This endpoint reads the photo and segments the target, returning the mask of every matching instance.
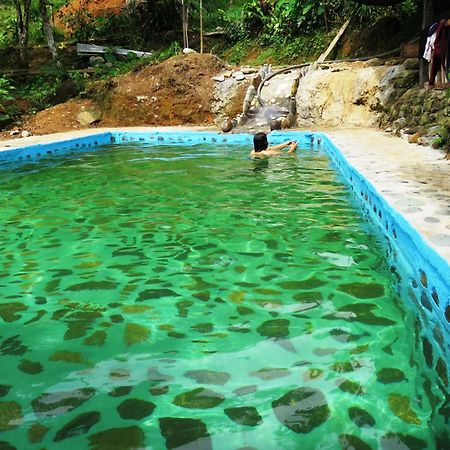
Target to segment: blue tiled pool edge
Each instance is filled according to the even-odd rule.
[[[270,136],[271,142],[275,143],[294,138],[301,143],[310,143],[312,137],[320,138],[335,165],[345,181],[355,193],[363,208],[371,218],[382,230],[394,247],[400,248],[405,262],[414,274],[410,287],[417,291],[417,298],[427,297],[428,301],[417,306],[420,314],[425,314],[430,323],[439,323],[448,343],[450,334],[450,264],[430,246],[420,233],[399,213],[390,205],[371,183],[352,166],[340,150],[326,134],[306,132],[273,132]],[[26,147],[7,149],[0,152],[0,161],[22,161],[39,159],[48,156],[69,154],[74,151],[88,151],[100,146],[113,143],[137,142],[175,145],[216,144],[247,145],[250,149],[252,142],[252,134],[233,134],[227,135],[214,132],[183,131],[108,131],[46,143],[36,144]]]

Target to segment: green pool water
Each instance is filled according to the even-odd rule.
[[[382,236],[365,219],[323,152],[305,148],[295,157],[281,157],[259,165],[247,159],[248,149],[240,147],[152,147],[125,145],[107,147],[101,151],[3,168],[0,186],[0,286],[0,449],[124,449],[133,448],[234,449],[433,449],[444,443],[448,410],[445,406],[445,376],[438,377],[426,367],[414,310],[397,292],[403,292]]]

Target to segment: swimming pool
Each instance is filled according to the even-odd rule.
[[[445,317],[446,288],[439,259],[432,271],[421,259],[422,252],[413,259],[398,250],[398,243],[408,243],[411,233],[362,180],[343,161],[323,135],[297,134],[302,146],[297,158],[283,158],[260,165],[247,160],[250,137],[207,134],[123,134],[106,133],[66,144],[22,150],[6,162],[2,175],[2,288],[0,350],[3,372],[0,389],[0,440],[18,448],[182,448],[287,448],[440,448],[448,438],[448,383]],[[384,234],[364,218],[369,214],[383,225]],[[341,176],[348,178],[357,195],[351,195]],[[362,197],[366,214],[358,206],[357,197]],[[90,146],[97,148],[102,151],[84,152]],[[341,165],[339,176],[332,166]],[[45,158],[35,162],[38,153]]]

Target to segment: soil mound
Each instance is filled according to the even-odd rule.
[[[85,100],[72,99],[67,102],[55,106],[39,112],[25,121],[21,128],[29,131],[36,135],[40,135],[74,130],[84,128],[77,120],[77,116],[82,110],[95,108],[95,104],[90,100]],[[4,137],[9,139],[9,134],[5,132]],[[95,125],[91,125],[93,128]]]
[[[94,85],[91,90],[91,100],[83,99],[73,99],[40,112],[24,120],[20,128],[27,130],[37,135],[87,128],[77,121],[77,115],[82,111],[91,109],[102,112],[100,122],[88,127],[96,126],[109,127],[155,125],[159,126],[172,125],[212,125],[217,111],[212,111],[217,102],[215,84],[212,78],[223,70],[226,64],[214,55],[192,53],[187,55],[179,55],[157,64],[147,66],[125,75]],[[244,93],[241,88],[236,95],[228,95],[227,109],[234,105],[237,110],[241,107]],[[0,137],[10,138],[9,132],[5,132]]]
[[[208,54],[191,53],[187,55],[179,55],[171,58],[160,64],[148,66],[140,70],[108,82],[101,91],[99,101],[106,122],[129,126],[134,125],[160,125],[213,124],[214,113],[210,110],[214,99],[214,82],[211,78],[217,74],[225,67],[225,63],[215,56]]]

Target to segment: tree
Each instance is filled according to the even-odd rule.
[[[53,30],[51,25],[47,7],[48,7],[48,0],[39,0],[39,10],[42,20],[43,30],[46,37],[49,49],[54,60],[57,61],[58,55],[55,43],[54,37]]]
[[[436,0],[422,0],[422,14],[421,31],[421,35],[424,36],[427,31],[432,24],[434,19],[434,11],[436,3]],[[368,5],[384,6],[388,6],[403,2],[405,0],[352,0],[358,3]],[[422,59],[419,54],[420,62],[420,83],[423,84],[428,78],[427,70],[427,66],[423,58]]]
[[[189,18],[190,0],[178,0],[181,4],[182,27],[183,35],[183,48],[189,48],[189,38],[188,36]]]
[[[31,0],[14,0],[14,4],[16,9],[17,17],[17,28],[20,58],[21,62],[24,66],[28,66],[28,47],[29,27],[31,8]]]
[[[200,1],[199,6],[199,10],[200,28],[200,53],[203,53],[203,2],[202,0],[198,0]]]

